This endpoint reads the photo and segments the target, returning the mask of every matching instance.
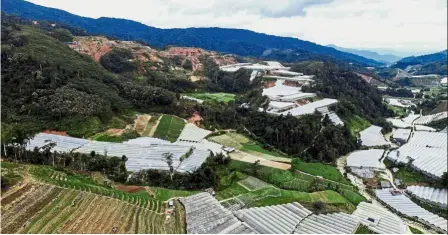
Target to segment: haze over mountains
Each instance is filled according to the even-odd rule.
[[[362,50],[347,48],[339,47],[335,45],[331,44],[326,46],[332,47],[340,51],[346,52],[365,57],[366,58],[373,59],[378,61],[387,63],[389,64],[397,61],[403,58],[393,54],[381,54],[377,52],[368,50]]]
[[[301,60],[313,59],[322,60],[338,59],[348,63],[355,63],[364,66],[381,66],[385,63],[357,55],[337,50],[333,48],[324,46],[294,38],[274,36],[241,29],[207,28],[163,29],[153,27],[129,20],[103,17],[96,19],[78,16],[65,11],[41,6],[21,0],[5,0],[1,2],[3,11],[10,14],[15,14],[21,17],[29,19],[55,21],[82,28],[93,34],[102,34],[117,37],[123,40],[144,40],[152,46],[161,47],[172,45],[195,47],[199,47],[210,50],[214,50],[226,53],[232,53],[243,56],[248,56],[261,57],[263,54],[265,59],[270,59],[289,58],[289,62],[298,61],[298,54]],[[277,52],[280,50],[280,55],[271,51]]]

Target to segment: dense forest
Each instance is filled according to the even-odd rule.
[[[329,57],[349,63],[354,63],[365,66],[382,66],[384,63],[349,53],[339,51],[333,48],[320,45],[311,42],[289,37],[282,37],[253,32],[248,30],[236,29],[212,28],[163,29],[152,27],[130,20],[101,17],[97,19],[77,16],[61,10],[41,6],[21,0],[2,0],[2,10],[10,14],[15,14],[27,19],[52,21],[66,24],[84,29],[91,34],[100,34],[117,37],[123,40],[141,40],[146,42],[155,47],[163,47],[169,45],[196,47],[227,53],[232,53],[243,56],[250,56],[259,57],[265,55],[265,58],[272,59],[280,59],[279,55],[270,56],[264,53],[272,49],[277,49],[281,50],[290,49],[296,50],[302,55],[298,57],[294,56],[297,52],[290,54],[294,58],[301,60],[306,57],[309,60],[325,60]]]

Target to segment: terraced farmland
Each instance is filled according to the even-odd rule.
[[[183,226],[175,226],[184,223],[176,220],[181,220],[180,211],[176,209],[173,216],[168,219],[166,219],[164,214],[156,212],[138,204],[134,204],[114,198],[103,196],[93,193],[72,189],[64,188],[53,185],[34,182],[23,184],[22,186],[7,192],[2,197],[2,222],[1,220],[2,233],[116,233],[184,233]]]
[[[155,131],[154,136],[155,137],[171,141],[171,142],[175,142],[184,128],[185,124],[184,120],[181,119],[177,117],[169,115],[163,115]]]

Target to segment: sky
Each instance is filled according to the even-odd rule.
[[[397,55],[404,56],[423,54],[445,50],[447,46],[447,0],[441,0],[124,0],[78,0],[74,1],[48,0],[27,0],[40,5],[57,8],[82,16],[95,18],[106,17],[122,18],[133,20],[152,26],[162,28],[208,27],[241,28],[274,35],[293,37],[317,43],[323,45],[333,44],[341,47],[373,50],[383,53],[391,52]]]

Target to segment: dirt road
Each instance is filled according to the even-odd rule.
[[[260,161],[260,165],[276,168],[284,170],[288,170],[291,166],[290,164],[277,162],[265,159],[265,158],[257,156],[247,153],[239,151],[236,151],[229,154],[229,155],[232,159],[246,162],[253,163],[258,160]]]

